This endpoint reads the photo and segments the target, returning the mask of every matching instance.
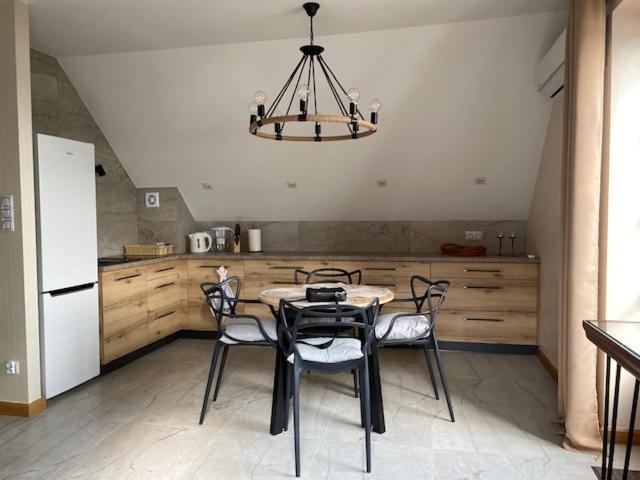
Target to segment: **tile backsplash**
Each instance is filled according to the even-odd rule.
[[[503,254],[512,254],[511,240],[507,237],[513,232],[516,236],[513,252],[517,255],[526,254],[526,221],[287,221],[245,222],[220,221],[216,222],[195,222],[197,232],[217,226],[224,225],[234,228],[235,223],[240,223],[243,234],[241,243],[243,251],[247,251],[247,228],[262,228],[262,245],[264,251],[337,252],[363,253],[382,252],[403,252],[432,253],[439,252],[442,243],[454,243],[466,245],[486,245],[490,254],[498,254],[498,233],[504,233]],[[465,241],[465,231],[483,231],[483,241]]]

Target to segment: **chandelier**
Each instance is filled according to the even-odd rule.
[[[292,141],[336,141],[362,138],[373,134],[377,131],[378,115],[381,104],[377,98],[370,101],[370,121],[365,120],[358,106],[360,91],[356,88],[345,89],[322,56],[324,47],[314,44],[313,18],[321,5],[314,2],[307,2],[302,5],[310,19],[310,43],[299,48],[303,55],[270,106],[266,107],[267,94],[262,91],[256,91],[253,101],[249,104],[250,122],[249,130],[251,134],[266,139]],[[321,81],[323,76],[338,107],[339,113],[334,115],[319,114],[316,85]],[[310,135],[293,135],[284,133],[286,125],[295,122],[314,123],[314,128],[309,130]],[[334,135],[322,135],[322,124],[343,124],[347,130],[344,134]],[[295,97],[298,97],[299,111],[294,114],[291,110]],[[278,109],[284,98],[285,113],[283,116]],[[273,125],[273,134],[264,130],[269,125]],[[316,72],[320,80],[316,83]]]

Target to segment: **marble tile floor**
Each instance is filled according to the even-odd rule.
[[[29,420],[0,416],[0,479],[261,479],[294,478],[292,430],[275,437],[268,434],[274,354],[269,348],[231,348],[219,401],[211,404],[203,427],[197,424],[212,347],[211,341],[183,339],[173,343],[106,376],[94,380],[50,401],[46,412]],[[449,422],[445,400],[435,401],[420,351],[386,349],[381,352],[381,370],[384,392],[387,433],[373,436],[373,473],[364,474],[364,432],[359,426],[358,401],[351,396],[351,378],[348,374],[326,377],[307,374],[303,379],[301,407],[302,450],[302,478],[307,479],[594,479],[590,466],[598,463],[598,456],[568,452],[561,447],[561,428],[555,415],[556,386],[535,357],[454,352],[444,352],[457,421]]]

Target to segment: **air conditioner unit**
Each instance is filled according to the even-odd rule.
[[[560,35],[548,52],[545,55],[536,68],[536,76],[537,88],[540,93],[550,98],[554,98],[557,94],[561,92],[564,86],[566,28]]]

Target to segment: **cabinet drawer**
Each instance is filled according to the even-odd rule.
[[[245,261],[245,279],[269,279],[279,281],[289,281],[293,282],[294,272],[297,269],[308,271],[312,271],[321,268],[328,268],[332,266],[331,262],[319,260],[253,260]]]
[[[244,307],[245,314],[256,316],[262,319],[272,319],[274,318],[268,305],[262,304],[246,304]]]
[[[451,311],[441,310],[438,316],[436,324],[436,332],[439,340],[486,343],[509,344],[536,345],[537,317],[535,313],[480,312],[470,311]]]
[[[180,265],[178,261],[172,261],[168,262],[164,262],[150,265],[147,268],[147,281],[153,281],[160,278],[168,276],[174,276],[179,275]]]
[[[153,342],[174,333],[182,328],[182,312],[179,306],[168,309],[150,316],[148,324],[148,335],[149,343]]]
[[[174,306],[180,303],[181,294],[178,274],[174,273],[163,277],[159,277],[149,281],[148,284],[148,308],[149,312],[153,312]]]
[[[104,308],[122,303],[126,303],[138,299],[146,298],[146,274],[144,268],[129,268],[111,272],[103,273],[101,277],[101,284],[102,304]]]
[[[199,285],[206,282],[211,282],[215,283],[219,282],[219,276],[217,273],[217,269],[224,265],[228,271],[228,276],[238,276],[242,278],[244,275],[244,261],[231,261],[215,259],[207,260],[188,260],[188,280],[190,284],[195,284]]]
[[[147,319],[147,304],[146,299],[136,301],[103,309],[102,316],[102,334],[103,338],[108,338],[136,327],[141,324],[145,323]]]
[[[188,307],[188,328],[191,330],[215,331],[217,328],[217,324],[207,305],[203,303],[204,304],[190,304]]]
[[[148,343],[147,327],[147,323],[144,322],[131,329],[113,336],[104,339],[102,347],[102,363],[105,364],[124,355],[144,346]]]
[[[390,277],[400,277],[409,279],[414,275],[429,276],[429,264],[421,262],[385,262],[361,261],[359,262],[335,262],[334,266],[348,271],[361,270],[363,274],[363,280],[366,278],[378,279]]]
[[[435,262],[431,264],[431,275],[435,280],[455,278],[476,279],[514,279],[533,280],[537,279],[537,274],[538,268],[537,264],[495,263],[457,263]]]
[[[443,308],[449,310],[477,310],[511,312],[526,312],[535,313],[537,309],[537,285],[535,281],[521,280],[489,280],[485,279],[471,280],[452,279]]]

